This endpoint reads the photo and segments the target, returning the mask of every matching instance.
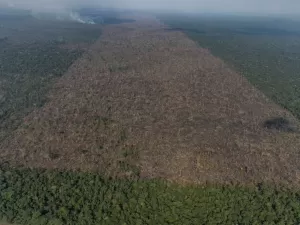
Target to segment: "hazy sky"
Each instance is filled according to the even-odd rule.
[[[105,0],[107,1],[99,0],[0,0],[0,3],[12,6],[35,9],[36,10],[62,10],[75,7],[86,6],[96,6],[120,8],[142,9],[157,10],[169,10],[189,12],[237,12],[260,13],[283,13],[300,14],[300,0],[176,0],[170,1],[172,0]]]

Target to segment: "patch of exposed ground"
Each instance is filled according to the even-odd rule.
[[[273,182],[299,184],[299,155],[300,143],[299,134],[294,132],[284,132],[266,128],[264,122],[274,118],[287,118],[293,123],[297,123],[290,114],[273,103],[251,85],[240,75],[233,71],[221,60],[215,57],[208,51],[199,47],[179,31],[170,32],[161,24],[153,18],[138,18],[136,22],[106,26],[101,37],[87,52],[83,57],[71,66],[69,70],[57,83],[49,96],[49,101],[43,108],[39,109],[24,119],[24,124],[15,132],[13,136],[2,143],[0,151],[1,161],[33,167],[91,170],[95,170],[108,175],[139,175],[143,177],[159,177],[182,182],[244,183]]]

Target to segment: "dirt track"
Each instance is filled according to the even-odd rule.
[[[42,108],[37,110],[26,118],[23,126],[18,129],[11,138],[2,144],[0,151],[0,161],[35,167],[94,170],[110,175],[131,175],[134,169],[139,168],[142,177],[160,177],[181,182],[245,183],[272,182],[299,184],[299,159],[300,139],[298,134],[279,132],[267,130],[262,127],[263,122],[270,118],[284,115],[293,119],[290,114],[267,99],[241,76],[230,69],[219,59],[215,57],[208,51],[199,47],[182,33],[178,31],[171,32],[153,18],[139,18],[137,22],[128,24],[112,25],[105,27],[102,36],[89,50],[84,57],[77,61],[59,81],[49,95],[49,102]]]

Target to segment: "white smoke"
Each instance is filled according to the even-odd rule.
[[[82,17],[78,14],[80,13],[75,12],[71,12],[69,13],[69,17],[72,21],[76,21],[80,23],[91,24],[95,24],[95,22],[91,19],[86,17]]]
[[[38,19],[54,19],[68,21],[72,21],[80,23],[89,24],[95,24],[95,22],[90,18],[81,16],[72,6],[71,4],[67,5],[67,1],[64,0],[59,3],[61,1],[57,0],[50,0],[52,1],[44,0],[39,1],[41,2],[36,1],[32,1],[32,4],[28,4],[31,3],[27,1],[11,0],[3,3],[2,0],[0,0],[0,7],[2,6],[10,8],[19,9],[24,9],[30,11],[32,16]]]
[[[32,8],[38,10],[43,10],[48,9],[50,10],[71,9],[83,7],[95,7],[112,8],[125,9],[162,10],[182,12],[197,12],[195,13],[204,12],[230,12],[251,13],[274,14],[278,13],[299,14],[300,10],[300,0],[184,0],[186,1],[180,0],[0,0],[0,6],[4,4],[5,5],[11,4],[24,9]]]
[[[80,14],[74,11],[65,11],[47,12],[42,12],[34,10],[31,10],[31,15],[36,18],[39,19],[48,19],[52,20],[53,19],[64,21],[72,21],[85,24],[95,24],[95,22],[91,19],[87,17],[84,17],[80,16]]]

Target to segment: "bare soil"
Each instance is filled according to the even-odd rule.
[[[70,67],[68,71],[56,84],[49,95],[49,101],[44,107],[36,110],[24,119],[24,124],[9,138],[0,145],[0,160],[15,165],[63,169],[97,171],[109,176],[129,176],[136,175],[146,178],[161,178],[184,183],[193,183],[252,184],[261,182],[296,185],[300,182],[299,163],[300,135],[296,132],[282,132],[264,127],[265,121],[275,118],[287,118],[293,125],[298,123],[289,113],[268,99],[242,76],[231,69],[220,59],[213,56],[208,50],[201,48],[180,31],[170,31],[162,24],[153,18],[139,17],[136,22],[105,26],[101,38],[88,49],[85,55]]]

